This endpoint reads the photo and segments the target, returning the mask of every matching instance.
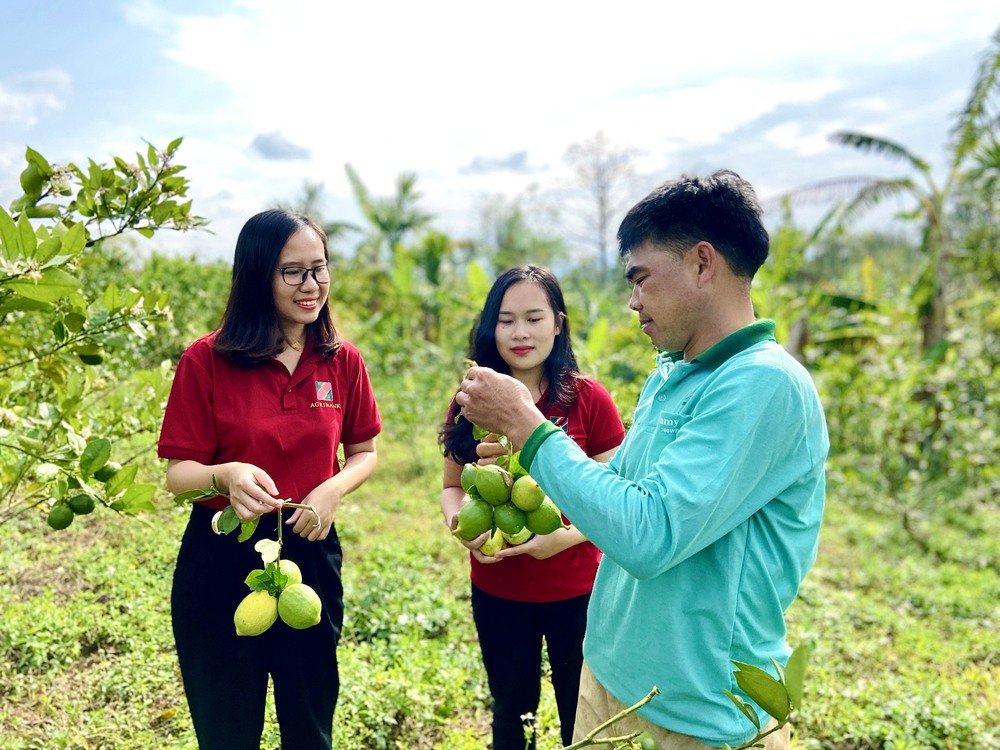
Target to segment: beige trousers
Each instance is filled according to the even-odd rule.
[[[606,690],[590,671],[585,661],[582,669],[573,740],[577,742],[583,740],[592,729],[627,708]],[[603,737],[619,736],[640,731],[648,731],[657,742],[659,750],[711,750],[712,746],[707,745],[690,736],[679,734],[653,724],[633,712],[598,735]],[[781,730],[765,737],[761,744],[768,750],[789,750],[790,726],[786,724]],[[777,723],[773,720],[765,729],[772,727]]]

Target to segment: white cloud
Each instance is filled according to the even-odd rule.
[[[550,186],[565,176],[565,148],[603,131],[613,144],[641,152],[636,167],[646,175],[670,174],[706,163],[731,162],[745,145],[762,180],[787,187],[798,161],[822,154],[832,121],[845,115],[831,107],[852,105],[850,128],[899,127],[903,115],[878,98],[865,101],[846,71],[913,63],[964,38],[984,49],[996,24],[995,10],[986,0],[953,0],[939,13],[900,13],[895,4],[853,0],[819,8],[791,0],[678,4],[623,0],[616,4],[514,0],[499,5],[440,0],[425,2],[319,3],[308,0],[208,0],[191,13],[163,0],[130,0],[121,7],[133,33],[152,34],[149,55],[196,72],[199,96],[175,98],[187,105],[143,111],[145,129],[186,137],[179,159],[188,166],[196,212],[210,217],[220,236],[208,239],[226,254],[244,218],[278,200],[292,200],[306,180],[323,183],[338,209],[353,204],[343,165],[350,161],[376,195],[391,192],[400,171],[417,171],[426,208],[441,217],[446,232],[469,222],[475,204],[490,193],[518,194],[535,182]],[[21,122],[63,102],[58,89],[35,87],[15,90],[21,96],[44,91],[34,102],[9,97],[10,79],[0,82],[0,125],[8,117]],[[150,130],[138,131],[136,122],[120,118],[101,132],[99,143],[73,143],[87,154],[130,153]],[[254,137],[275,132],[310,155],[309,161],[265,160],[251,148]],[[495,163],[520,153],[531,170],[481,174],[461,173],[467,165]]]
[[[59,69],[50,69],[11,77],[0,81],[0,124],[11,123],[24,127],[29,127],[37,122],[43,112],[63,109],[66,96],[71,89],[72,77],[66,72]]]

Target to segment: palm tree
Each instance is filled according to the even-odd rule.
[[[390,258],[394,256],[398,245],[410,234],[426,227],[432,221],[433,216],[420,210],[417,203],[421,196],[415,187],[417,176],[412,173],[402,173],[398,176],[395,195],[387,197],[376,197],[372,195],[351,165],[346,163],[345,169],[359,207],[370,226],[371,231],[359,249],[368,252],[375,267],[380,268],[383,263],[383,255],[387,252]]]
[[[997,134],[1000,124],[997,105],[1000,98],[1000,30],[997,30],[980,66],[970,95],[951,132],[948,147],[950,158],[944,180],[940,183],[935,179],[929,163],[890,139],[845,130],[834,134],[831,139],[840,144],[902,161],[912,169],[914,175],[894,178],[862,178],[859,188],[843,208],[837,225],[841,228],[862,213],[878,205],[888,197],[907,195],[915,202],[913,210],[905,216],[921,223],[920,244],[922,267],[910,296],[920,321],[923,351],[929,351],[944,342],[947,332],[947,295],[956,240],[952,219],[955,203],[963,186],[978,179],[983,189],[995,191],[997,170],[1000,165],[1000,149],[997,144]],[[860,184],[856,177],[851,184]]]

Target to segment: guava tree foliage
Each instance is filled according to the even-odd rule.
[[[87,292],[78,273],[85,255],[107,239],[135,231],[148,238],[161,230],[186,230],[206,225],[205,220],[191,213],[191,202],[184,199],[189,185],[174,157],[182,141],[178,137],[162,151],[150,146],[132,162],[117,157],[107,166],[88,159],[86,166],[52,164],[36,151],[28,147],[19,181],[23,194],[0,212],[0,524],[23,512],[42,511],[53,528],[65,528],[77,516],[101,505],[128,514],[151,508],[155,485],[136,484],[137,468],[120,455],[120,443],[155,426],[169,380],[167,371],[135,372],[130,358],[115,358],[132,340],[148,338],[157,323],[170,317],[166,294],[156,289],[137,290],[124,279],[109,283],[98,293]]]

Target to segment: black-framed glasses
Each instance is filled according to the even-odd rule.
[[[326,284],[330,282],[330,272],[328,264],[310,268],[295,266],[279,267],[274,270],[281,274],[282,280],[285,284],[293,286],[298,286],[305,283],[310,273],[318,284]]]

